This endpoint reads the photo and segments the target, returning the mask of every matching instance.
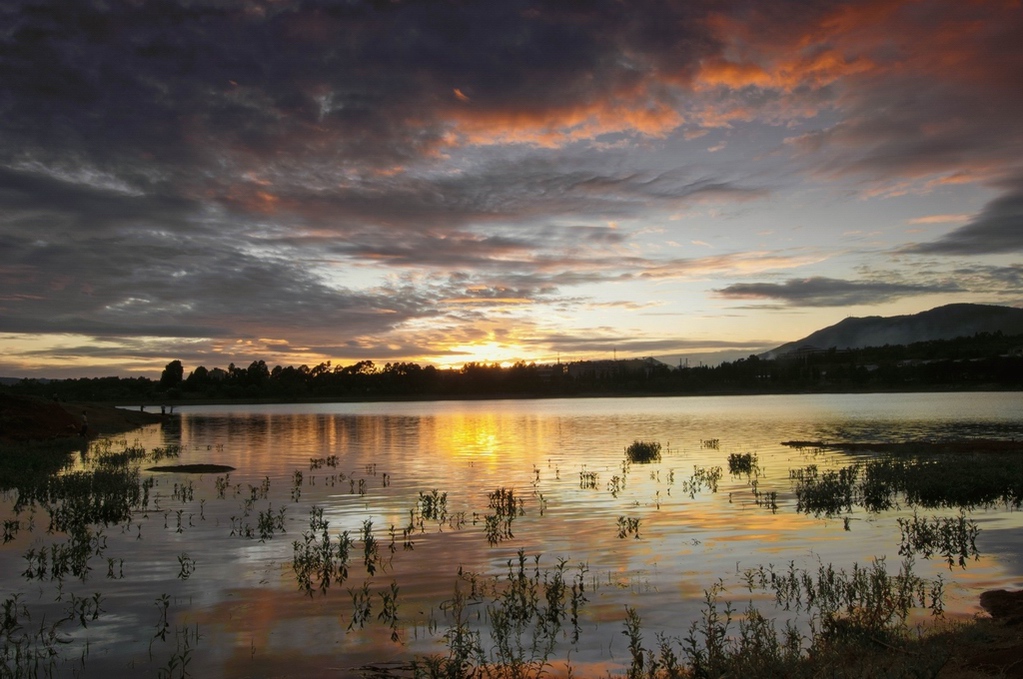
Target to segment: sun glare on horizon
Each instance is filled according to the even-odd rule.
[[[502,367],[509,367],[520,360],[526,363],[541,363],[540,359],[530,356],[529,352],[524,346],[491,341],[483,343],[455,345],[448,348],[444,355],[428,357],[426,361],[441,368],[454,369],[459,369],[470,363],[492,365],[496,364]]]

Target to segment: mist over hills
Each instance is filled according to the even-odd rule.
[[[1023,334],[1023,309],[1002,306],[961,303],[942,306],[916,314],[887,317],[849,317],[836,324],[817,331],[801,339],[784,344],[760,355],[764,359],[775,358],[802,348],[828,349],[834,347],[840,349],[852,349],[890,345],[907,345],[916,342],[951,339],[983,333]]]

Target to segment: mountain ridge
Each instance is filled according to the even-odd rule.
[[[1008,335],[1023,334],[1023,309],[1003,306],[965,303],[957,303],[940,306],[915,314],[886,317],[877,316],[848,317],[833,325],[820,329],[801,339],[783,344],[758,356],[766,359],[777,358],[804,348],[823,350],[832,348],[843,349],[857,349],[871,346],[904,345],[922,341],[943,340],[986,332],[990,333],[1001,332]]]

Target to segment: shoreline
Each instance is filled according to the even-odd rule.
[[[618,398],[688,398],[742,396],[776,396],[870,394],[994,393],[1023,393],[1023,388],[1000,388],[995,385],[980,385],[971,388],[951,387],[900,389],[835,389],[778,391],[774,390],[720,390],[678,393],[674,392],[654,392],[616,391],[561,394],[524,394],[511,392],[487,394],[375,394],[360,396],[347,395],[329,396],[222,398],[171,398],[143,401],[127,404],[123,401],[93,401],[125,409],[142,407],[149,408],[219,405],[243,405],[341,403],[379,403],[473,401],[572,400]]]

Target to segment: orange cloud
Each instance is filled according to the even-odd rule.
[[[909,219],[906,223],[913,224],[937,224],[953,222],[962,222],[970,219],[971,215],[965,214],[939,214]]]
[[[749,63],[738,63],[726,61],[722,59],[714,59],[703,64],[697,76],[697,87],[712,87],[723,86],[737,89],[751,85],[763,87],[772,86],[776,78],[770,74],[758,65]]]
[[[484,145],[508,143],[523,143],[553,148],[578,140],[591,139],[602,134],[621,132],[633,132],[653,137],[663,137],[686,122],[681,113],[666,102],[637,93],[633,96],[591,101],[554,109],[539,108],[527,110],[472,108],[459,107],[448,111],[446,116],[454,125],[455,136],[448,141]]]
[[[504,305],[508,304],[513,305],[532,304],[534,301],[528,298],[514,297],[488,298],[490,297],[465,297],[461,298],[447,298],[440,301],[445,304],[470,305]]]

